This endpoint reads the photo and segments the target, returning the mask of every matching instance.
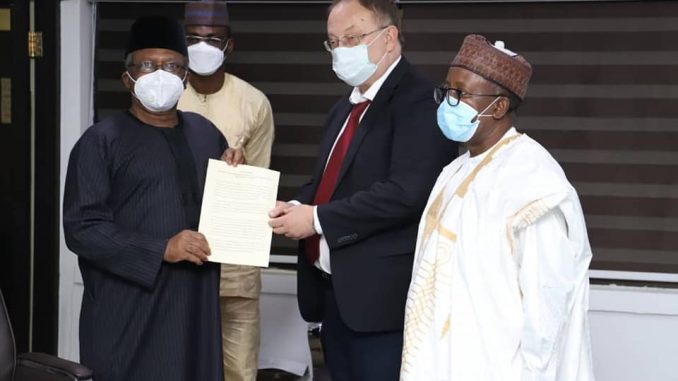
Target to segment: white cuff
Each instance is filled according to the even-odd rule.
[[[317,213],[317,206],[313,206],[313,224],[316,234],[320,235],[324,234],[322,232],[322,228],[319,221]],[[298,206],[302,204],[297,200],[290,200],[292,201],[288,201],[288,203]]]
[[[317,206],[313,206],[313,222],[314,228],[317,234],[319,235],[323,235],[322,227],[319,221],[317,211]]]

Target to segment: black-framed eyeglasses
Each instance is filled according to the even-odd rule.
[[[461,98],[466,97],[474,96],[489,97],[494,97],[505,96],[502,94],[478,94],[466,92],[462,90],[446,86],[447,85],[442,85],[434,88],[434,99],[437,104],[440,104],[445,98],[450,106],[455,106],[459,104]]]
[[[329,38],[323,42],[325,49],[329,52],[336,48],[340,46],[353,47],[359,45],[365,37],[377,32],[383,30],[387,28],[392,25],[386,25],[370,32],[357,35],[349,35],[338,38]]]
[[[205,37],[197,35],[186,35],[186,42],[188,46],[196,44],[200,42],[204,42],[214,47],[221,49],[225,47],[225,45],[230,38],[210,37]]]
[[[154,72],[159,69],[166,71],[173,74],[177,74],[181,72],[185,67],[184,65],[173,61],[165,62],[161,64],[157,64],[149,60],[138,63],[128,65],[128,68],[134,68],[135,71],[146,74]]]

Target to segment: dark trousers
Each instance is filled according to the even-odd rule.
[[[325,309],[321,332],[321,340],[325,362],[328,367],[332,381],[398,381],[399,377],[403,339],[403,330],[371,333],[356,332],[345,325],[340,316],[335,297],[329,279],[325,286]]]

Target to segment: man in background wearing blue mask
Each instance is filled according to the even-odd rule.
[[[86,130],[71,152],[66,179],[63,212],[64,235],[67,245],[78,257],[84,285],[79,336],[81,362],[93,370],[96,381],[181,381],[192,380],[223,381],[218,298],[219,265],[207,262],[210,251],[208,242],[197,230],[207,163],[210,158],[218,159],[228,146],[219,129],[198,114],[178,112],[176,108],[187,74],[188,53],[183,28],[176,21],[158,17],[144,17],[133,23],[126,53],[126,69],[121,78],[132,99],[130,109],[94,124]]]
[[[418,221],[435,178],[445,164],[457,155],[457,143],[446,140],[437,127],[435,117],[436,105],[430,95],[434,87],[416,71],[401,54],[402,42],[398,7],[390,0],[335,0],[329,9],[325,47],[332,57],[332,67],[337,76],[353,88],[330,110],[320,146],[320,154],[310,182],[303,187],[293,202],[280,202],[272,212],[270,224],[275,233],[302,240],[298,264],[298,297],[301,314],[307,321],[322,321],[321,338],[325,359],[334,381],[395,381],[399,374],[406,292],[410,280]]]
[[[577,194],[558,164],[542,146],[513,127],[513,114],[525,96],[532,69],[524,58],[505,48],[501,41],[492,46],[482,35],[468,35],[451,65],[445,83],[434,92],[438,104],[438,123],[446,138],[467,144],[468,151],[448,165],[439,176],[420,223],[412,282],[408,294],[401,380],[548,381],[593,381],[588,320],[588,271],[591,255],[584,218]]]
[[[270,162],[274,131],[273,117],[270,103],[264,94],[248,83],[225,71],[224,61],[234,48],[226,2],[219,1],[189,2],[185,7],[185,22],[191,75],[186,89],[179,101],[178,109],[199,113],[216,125],[228,141],[229,146],[234,148],[233,155],[227,155],[224,159],[230,163],[246,163],[250,165],[267,168]],[[221,264],[220,297],[224,370],[225,379],[229,381],[255,381],[257,373],[257,364],[259,345],[259,297],[261,289],[260,271],[257,267]]]

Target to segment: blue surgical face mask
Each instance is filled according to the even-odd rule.
[[[473,107],[462,100],[456,106],[452,106],[444,99],[440,104],[437,111],[437,119],[439,127],[444,135],[451,140],[463,143],[469,141],[475,133],[480,123],[480,117],[492,116],[482,114],[493,105],[500,97],[496,97],[485,109],[478,113]]]

